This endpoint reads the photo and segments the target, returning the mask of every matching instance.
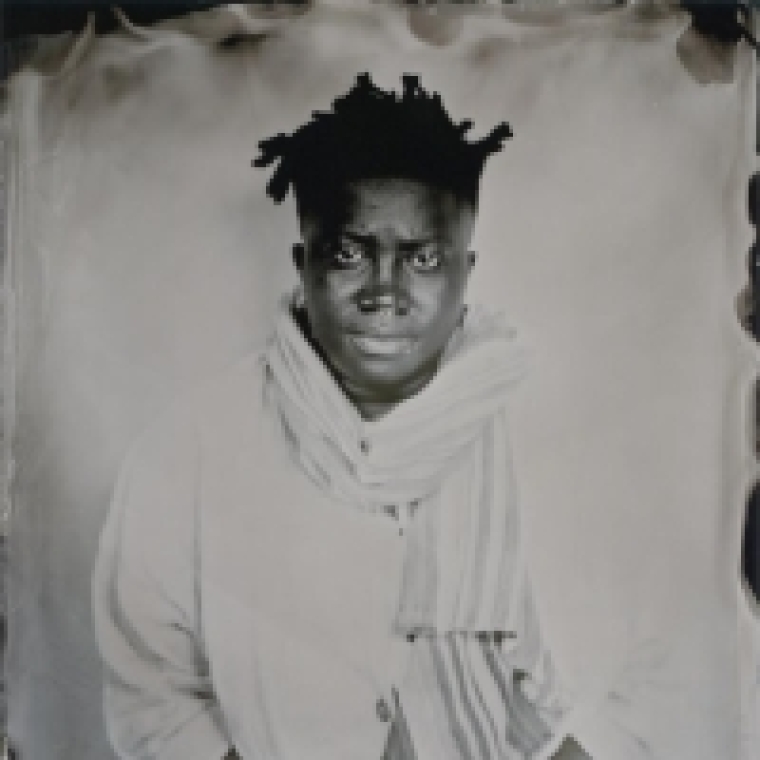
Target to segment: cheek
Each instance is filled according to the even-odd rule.
[[[305,298],[308,311],[313,321],[326,322],[338,321],[352,302],[361,285],[355,278],[346,277],[344,273],[340,273],[325,271],[316,271],[309,274],[303,281]]]
[[[442,319],[450,312],[459,312],[464,297],[464,280],[457,278],[445,278],[424,278],[415,284],[415,301],[430,315]]]

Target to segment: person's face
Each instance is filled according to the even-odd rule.
[[[329,214],[301,214],[300,221],[304,245],[294,247],[295,262],[301,276],[311,337],[344,390],[366,417],[373,417],[422,388],[437,371],[439,360],[463,313],[465,286],[475,258],[468,251],[475,211],[452,194],[413,180],[380,179],[352,182]]]

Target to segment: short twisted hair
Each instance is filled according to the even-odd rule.
[[[281,133],[258,143],[260,156],[252,162],[255,167],[264,167],[279,162],[267,186],[267,195],[280,204],[292,187],[300,211],[316,209],[349,182],[361,179],[392,178],[416,180],[451,191],[456,197],[477,204],[480,177],[487,158],[502,149],[502,142],[513,135],[509,125],[501,122],[484,138],[469,143],[465,136],[472,126],[471,120],[454,123],[444,107],[439,93],[428,93],[421,86],[416,75],[403,75],[403,95],[375,87],[368,73],[362,73],[348,93],[334,101],[332,113],[314,112],[311,120],[289,135]]]

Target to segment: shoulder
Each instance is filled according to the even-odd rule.
[[[139,461],[147,459],[160,461],[183,459],[197,455],[205,440],[223,433],[228,436],[235,435],[251,418],[260,415],[262,406],[263,378],[259,353],[251,353],[201,385],[196,386],[176,397],[162,413],[144,429],[132,445],[127,459]]]
[[[132,519],[142,522],[149,520],[158,528],[164,522],[168,530],[188,516],[187,512],[197,501],[202,472],[210,457],[224,458],[226,452],[234,451],[257,428],[262,412],[262,373],[258,354],[250,354],[211,380],[181,395],[143,431],[133,443],[122,465],[114,495],[114,502],[127,502]]]

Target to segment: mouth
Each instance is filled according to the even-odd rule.
[[[368,356],[381,357],[395,357],[405,355],[411,352],[416,342],[413,338],[400,337],[359,335],[350,335],[349,339],[352,345],[362,353]]]

